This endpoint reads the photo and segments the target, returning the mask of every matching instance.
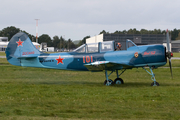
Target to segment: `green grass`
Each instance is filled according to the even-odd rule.
[[[180,57],[180,53],[173,53],[173,57]]]
[[[10,63],[8,62],[6,58],[0,58],[0,65],[10,65]]]
[[[0,51],[0,56],[6,56],[6,55],[4,51]]]
[[[133,119],[160,119],[164,120],[175,119],[180,119],[180,84],[179,75],[180,67],[173,68],[173,79],[171,79],[170,73],[168,68],[162,68],[154,69],[154,73],[156,74],[156,79],[161,85],[157,87],[151,87],[150,85],[152,82],[150,78],[151,76],[142,69],[141,68],[137,69],[128,70],[121,76],[126,84],[120,85],[108,86],[104,86],[103,83],[105,79],[104,72],[91,72],[69,71],[49,69],[33,68],[27,68],[12,66],[4,59],[0,59],[0,119],[22,120],[26,119],[31,120],[37,119],[38,120],[43,119],[47,120],[51,119],[55,120],[60,119]],[[173,59],[172,64],[176,65],[180,64],[180,61],[174,61]],[[113,74],[109,77],[113,80],[117,75]]]
[[[172,67],[180,67],[180,60],[171,60],[172,62]],[[167,59],[167,64],[164,66],[161,67],[169,67],[169,61]]]

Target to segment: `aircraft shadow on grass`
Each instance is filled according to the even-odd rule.
[[[79,81],[70,81],[72,82],[66,81],[53,81],[49,82],[25,82],[28,84],[34,84],[39,85],[37,84],[44,85],[78,85],[89,86],[93,86],[102,87],[102,83],[100,82],[93,82],[83,81],[85,82]],[[143,82],[126,82],[126,84],[122,85],[115,85],[117,84],[110,86],[113,87],[127,88],[132,87],[130,88],[136,87],[141,88],[146,86],[146,87],[150,85],[149,83]],[[180,86],[180,84],[166,83],[162,83],[161,86]]]
[[[153,81],[151,86],[159,86],[159,82],[156,82],[155,75],[153,72],[153,69],[165,65],[167,62],[167,58],[169,59],[169,63],[171,74],[172,76],[171,57],[172,53],[170,52],[169,39],[169,34],[167,29],[167,46],[168,52],[166,52],[166,47],[162,45],[144,45],[138,46],[130,40],[127,40],[125,45],[127,49],[116,51],[116,45],[115,41],[111,41],[101,42],[97,43],[85,44],[79,47],[72,52],[51,53],[51,54],[41,52],[34,46],[29,38],[26,34],[22,32],[18,33],[12,37],[6,49],[6,57],[9,63],[13,65],[27,67],[36,67],[43,68],[58,69],[67,70],[88,71],[97,72],[101,71],[105,71],[105,78],[104,84],[108,86],[115,84],[122,84],[125,82],[120,77],[126,70],[136,68],[143,68],[146,72],[150,74]],[[116,72],[117,77],[114,81],[108,78],[113,72]],[[146,67],[149,67],[149,71],[148,71]],[[122,72],[119,74],[119,70]],[[110,73],[107,72],[110,71]],[[149,84],[144,84],[147,85]]]

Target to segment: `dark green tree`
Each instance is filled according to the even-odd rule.
[[[162,34],[162,33],[160,29],[154,29],[152,33],[153,34]]]
[[[106,34],[108,33],[104,30],[103,30],[98,34]]]
[[[9,41],[16,33],[21,32],[21,30],[20,29],[13,26],[9,26],[11,27],[4,28],[1,32],[0,30],[0,36],[4,37],[8,37]],[[25,31],[22,31],[23,32],[27,34],[31,40],[36,37],[34,37],[34,36],[30,34]]]
[[[117,30],[112,34],[126,34],[122,31],[119,31]]]
[[[67,45],[68,43],[67,47],[68,45],[67,49],[69,50],[77,48],[76,47],[76,46],[72,41],[71,39],[68,39]]]
[[[38,39],[38,43],[41,44],[42,42],[46,42],[48,47],[51,47],[52,45],[52,41],[49,35],[45,34],[41,35]]]
[[[180,31],[177,38],[176,36],[176,40],[180,40]]]
[[[89,36],[87,36],[83,38],[78,44],[78,46],[79,46],[86,43],[86,39],[91,37]]]
[[[4,28],[1,32],[0,30],[0,36],[4,37],[8,37],[9,41],[16,33],[20,32],[20,29],[13,26],[9,26],[11,27]]]
[[[145,29],[141,29],[140,32],[142,34],[149,34],[149,31]]]
[[[166,30],[162,30],[161,33],[162,34],[166,35],[164,34],[166,34]]]
[[[32,42],[36,42],[36,37],[35,36],[30,34],[25,31],[21,31],[25,33],[26,33]]]
[[[60,40],[58,36],[55,36],[53,37],[52,46],[56,48],[60,48]]]
[[[127,34],[127,31],[125,30],[122,31],[123,34]]]
[[[171,38],[172,40],[176,40],[179,34],[180,30],[175,29],[171,31]]]
[[[64,49],[64,42],[65,44],[64,40],[65,41],[63,37],[61,35],[60,40],[60,46],[59,44],[60,48],[60,49]]]
[[[129,29],[127,32],[127,34],[140,34],[140,32],[134,28],[135,29]]]

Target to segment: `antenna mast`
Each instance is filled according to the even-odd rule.
[[[41,20],[39,19],[35,19],[36,21],[36,41],[38,44],[38,20]]]

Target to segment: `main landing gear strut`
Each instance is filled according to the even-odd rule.
[[[104,85],[109,86],[115,84],[124,84],[124,81],[120,78],[118,77],[121,75],[127,70],[126,69],[122,70],[123,71],[119,74],[118,75],[118,70],[116,70],[116,73],[117,77],[114,81],[108,78],[114,71],[112,71],[109,75],[106,69],[105,71],[106,81],[105,79],[104,84]]]

